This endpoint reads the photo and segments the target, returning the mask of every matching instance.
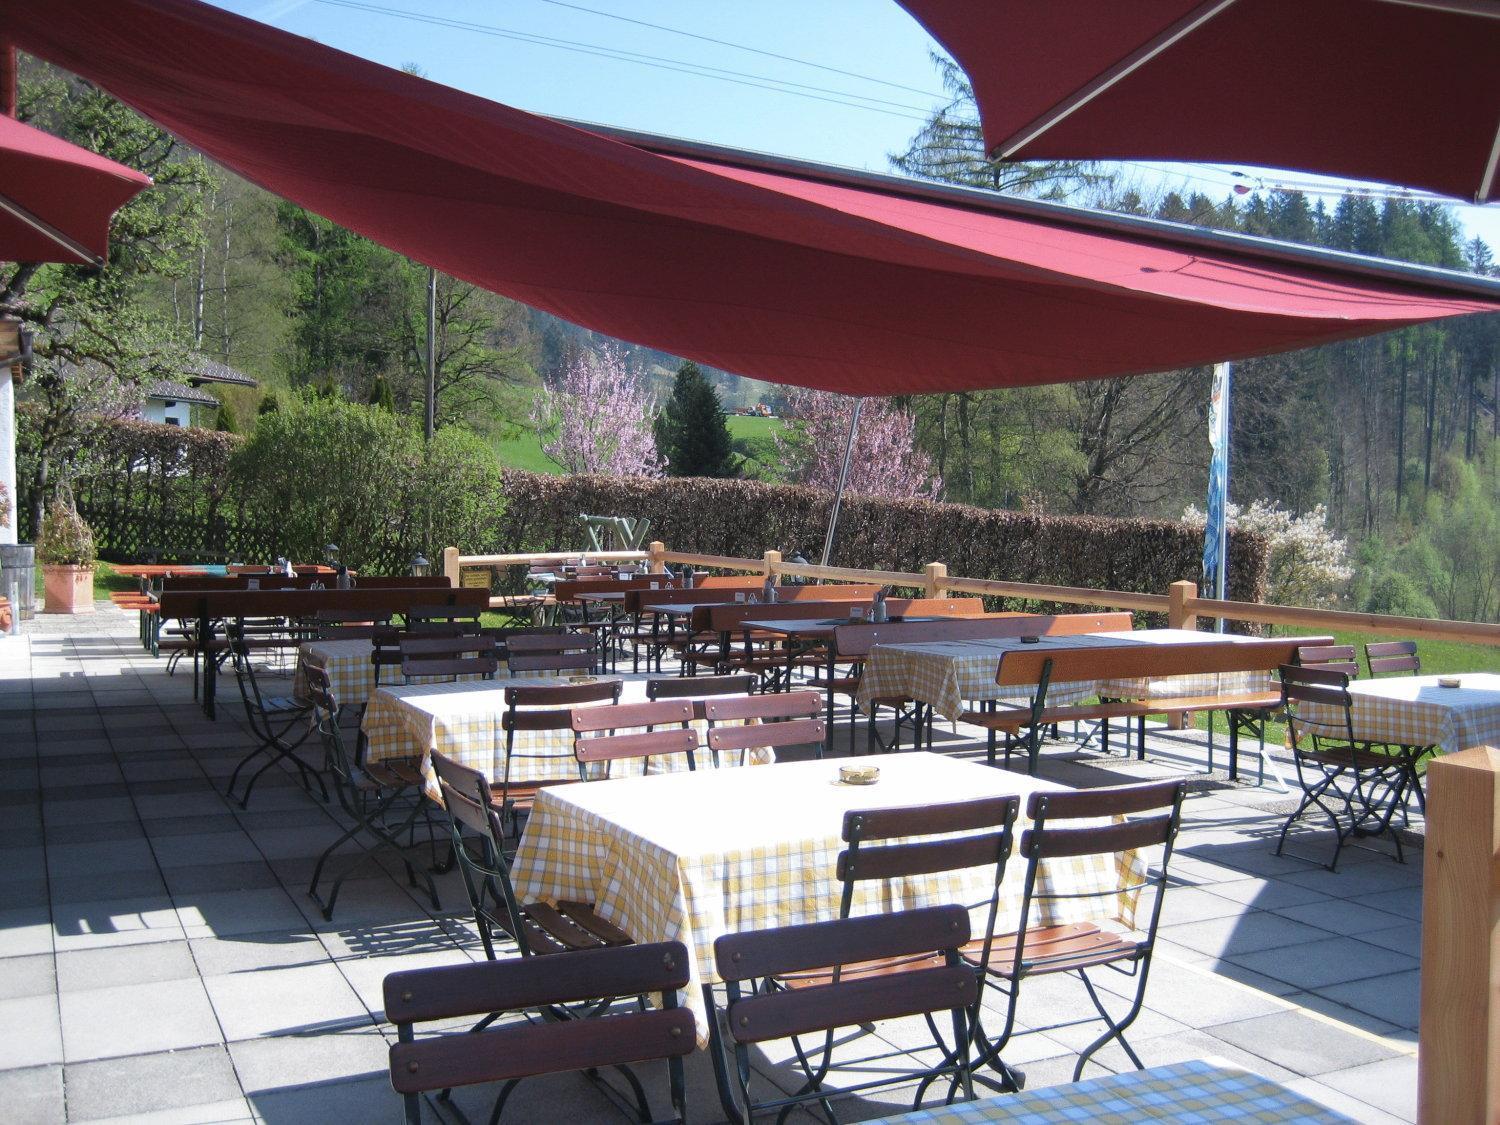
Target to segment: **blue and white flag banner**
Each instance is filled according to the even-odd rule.
[[[1211,450],[1203,559],[1204,586],[1217,598],[1224,597],[1227,544],[1227,511],[1230,433],[1229,423],[1232,365],[1227,362],[1215,365],[1209,408],[1209,439]]]

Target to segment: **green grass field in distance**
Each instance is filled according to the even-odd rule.
[[[554,475],[561,475],[564,471],[542,451],[538,435],[532,430],[520,429],[494,439],[494,447],[497,458],[503,466]],[[727,422],[731,435],[737,442],[744,441],[750,443],[755,468],[766,465],[765,459],[772,455],[774,448],[771,444],[782,423],[780,419],[755,416],[727,415]],[[756,475],[768,475],[757,470]]]

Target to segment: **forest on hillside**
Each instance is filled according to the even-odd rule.
[[[41,328],[28,424],[46,428],[43,447],[61,450],[77,438],[79,407],[128,413],[131,387],[179,373],[187,355],[196,350],[257,378],[260,388],[226,388],[219,426],[248,432],[268,403],[305,393],[383,405],[416,421],[423,413],[427,269],[251,185],[186,149],[96,89],[33,60],[22,59],[19,117],[151,173],[158,185],[120,213],[106,270],[9,265],[0,274],[0,304]],[[1344,603],[1377,611],[1494,619],[1500,608],[1500,315],[1488,315],[1237,364],[1233,411],[1232,499],[1246,506],[1261,500],[1298,516],[1312,512],[1349,545],[1357,566]],[[1206,491],[1206,368],[1070,385],[925,396],[899,402],[916,418],[916,440],[932,462],[945,498],[984,506],[1075,513],[1181,517]],[[891,162],[909,174],[1480,273],[1497,271],[1490,247],[1465,237],[1451,209],[1429,201],[1348,195],[1331,204],[1291,191],[1254,191],[1221,199],[1148,191],[1102,168],[1078,164],[993,165],[984,161],[968,89],[952,65],[942,68],[954,98]],[[437,280],[437,424],[470,429],[497,451],[529,440],[534,402],[578,353],[605,343],[595,333],[440,274]],[[725,407],[786,401],[784,389],[706,370]],[[646,347],[622,348],[631,371],[664,398],[680,361]],[[753,452],[752,471],[775,477],[775,446],[766,438]]]

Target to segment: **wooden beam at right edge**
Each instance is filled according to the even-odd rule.
[[[1482,747],[1432,759],[1426,775],[1427,806],[1423,890],[1418,1121],[1423,1125],[1478,1125],[1500,1121],[1500,748]]]

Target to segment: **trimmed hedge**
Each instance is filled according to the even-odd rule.
[[[1198,580],[1201,570],[1202,532],[1173,521],[1039,515],[920,500],[883,500],[846,496],[832,562],[841,566],[919,572],[927,562],[942,561],[955,576],[1162,594],[1173,580]],[[757,558],[767,549],[781,549],[785,558],[798,551],[815,562],[820,556],[833,496],[814,489],[749,481],[682,478],[557,477],[509,469],[503,476],[507,505],[494,542],[458,545],[464,553],[568,550],[583,543],[580,513],[651,518],[651,536],[674,550]],[[1268,545],[1261,536],[1231,531],[1228,598],[1249,601],[1264,601],[1268,570]]]
[[[728,479],[557,477],[507,469],[495,491],[493,463],[475,464],[471,473],[452,460],[469,454],[461,442],[426,471],[429,488],[458,492],[434,506],[432,544],[411,518],[413,501],[394,498],[377,543],[339,542],[350,564],[387,572],[403,571],[418,548],[437,563],[436,551],[455,543],[466,554],[576,549],[585,542],[580,513],[649,517],[652,536],[675,550],[758,558],[767,548],[819,558],[832,496],[809,488]],[[280,489],[245,477],[251,463],[236,455],[247,439],[235,435],[137,422],[112,422],[98,426],[87,475],[74,482],[75,503],[94,531],[101,556],[118,561],[156,555],[168,559],[314,557],[336,529],[323,527],[333,516],[310,521],[276,506],[297,504],[302,490],[338,490],[328,480],[306,479],[319,457],[289,457],[298,464]],[[918,572],[929,561],[942,561],[957,576],[1163,594],[1171,581],[1199,578],[1202,532],[1178,522],[1039,515],[920,500],[882,500],[846,497],[833,561],[841,566]],[[1267,584],[1268,548],[1262,536],[1230,532],[1230,599],[1263,601]],[[23,539],[29,534],[29,496],[17,505]],[[31,479],[23,422],[20,479]]]

